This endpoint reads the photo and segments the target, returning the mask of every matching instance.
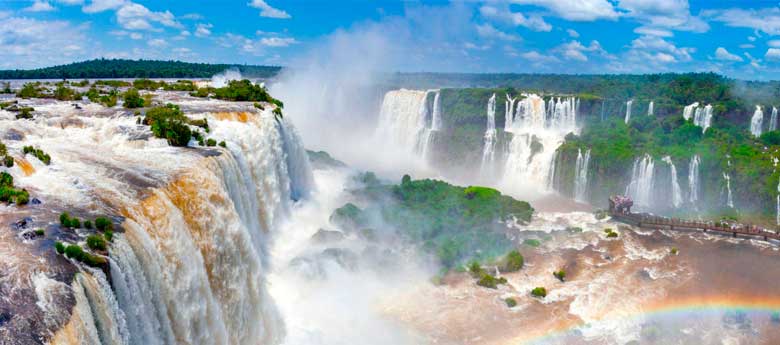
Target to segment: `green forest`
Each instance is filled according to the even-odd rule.
[[[237,68],[244,77],[257,78],[269,78],[275,76],[282,68],[275,66],[193,63],[177,61],[143,60],[111,59],[96,59],[63,65],[29,70],[0,70],[0,79],[64,79],[87,78],[207,78],[231,68]]]

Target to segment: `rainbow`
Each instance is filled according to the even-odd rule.
[[[780,296],[771,296],[723,295],[716,295],[712,296],[689,296],[681,298],[660,300],[643,306],[643,311],[626,317],[632,318],[660,316],[679,313],[687,313],[696,312],[700,313],[718,311],[736,310],[756,312],[764,312],[768,315],[780,311]],[[581,323],[570,323],[557,328],[548,330],[543,334],[537,334],[515,340],[511,343],[529,345],[536,344],[574,331],[586,324]],[[611,317],[605,317],[598,321],[609,321]]]

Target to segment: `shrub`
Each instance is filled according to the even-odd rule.
[[[81,224],[79,219],[75,217],[74,217],[70,219],[69,223],[69,227],[74,228],[81,228]]]
[[[98,267],[103,266],[107,263],[106,259],[100,256],[94,255],[87,252],[84,252],[82,256],[80,261],[86,264],[87,265],[94,267]]]
[[[69,227],[70,223],[70,218],[68,213],[66,212],[62,212],[59,217],[60,225],[64,227]]]
[[[224,148],[226,148],[226,142],[224,141],[220,141],[218,145]]]
[[[94,222],[95,228],[101,231],[105,231],[113,229],[112,228],[112,224],[111,222],[108,218],[100,216],[102,217],[97,217]]]
[[[25,205],[29,203],[29,192],[23,189],[21,191],[17,191],[17,192],[14,198],[14,202],[18,205]]]
[[[206,145],[210,147],[216,146],[217,144],[216,140],[210,138],[206,140]]]
[[[68,245],[65,249],[64,251],[65,255],[69,258],[75,259],[80,261],[83,257],[84,256],[84,252],[82,248],[80,246],[76,245]]]
[[[547,293],[547,290],[543,287],[536,287],[531,291],[531,295],[535,297],[539,297],[543,298],[546,297]]]
[[[281,109],[280,107],[276,107],[272,112],[277,118],[283,118],[283,114]]]
[[[63,85],[59,85],[56,89],[54,93],[54,98],[64,101],[71,100],[77,100],[81,99],[81,95],[75,90],[67,87]]]
[[[105,238],[108,242],[112,242],[113,238],[113,234],[114,234],[112,230],[108,230],[104,232],[104,236]]]
[[[566,276],[566,272],[562,269],[558,270],[560,271],[553,272],[553,274],[556,278],[562,282],[564,281]]]
[[[256,108],[262,110],[264,110],[264,106],[260,103],[256,102],[252,105]]]
[[[124,102],[123,106],[128,109],[135,108],[139,108],[144,107],[145,103],[144,99],[140,95],[137,89],[133,88],[130,88],[123,94]]]
[[[8,173],[3,171],[4,172],[0,172],[0,187],[13,187],[13,176]]]
[[[209,95],[213,90],[213,88],[199,88],[195,91],[190,93],[190,95],[194,97],[198,97],[205,98],[209,96]]]
[[[469,265],[468,269],[472,276],[476,278],[480,277],[487,273],[484,270],[477,261],[472,261]]]
[[[103,236],[97,235],[91,235],[87,237],[86,242],[89,248],[95,250],[106,250],[106,241]]]
[[[612,233],[607,234],[607,238],[616,238],[618,237],[618,233],[614,232],[610,232]]]
[[[50,155],[46,153],[42,150],[38,148],[36,148],[32,146],[24,146],[23,148],[23,152],[26,156],[26,154],[31,154],[37,158],[42,162],[47,165],[50,165],[51,161],[51,159]]]
[[[524,262],[524,257],[516,250],[512,250],[514,251],[509,252],[502,261],[502,269],[507,272],[514,272],[519,270],[523,268]]]
[[[155,137],[167,139],[168,143],[173,146],[187,146],[192,136],[192,132],[187,124],[187,119],[177,105],[169,104],[163,107],[156,107],[147,111],[143,123],[150,126]]]
[[[9,156],[5,156],[4,159],[4,165],[9,168],[13,167],[14,163],[14,161],[13,157]]]
[[[0,143],[0,156],[6,156],[8,154],[7,151],[7,147],[1,140]]]
[[[40,83],[32,82],[26,83],[22,87],[17,94],[17,97],[24,98],[36,98],[41,96],[41,90]]]
[[[57,253],[62,254],[65,252],[65,247],[62,242],[57,241],[55,244],[55,249]]]
[[[677,255],[679,252],[678,248],[674,247],[672,247],[670,251],[672,255]]]
[[[517,301],[513,298],[509,297],[511,298],[507,298],[504,300],[506,304],[509,308],[515,307],[517,305]]]
[[[523,244],[533,247],[538,247],[542,244],[541,243],[538,239],[525,239],[523,242]]]
[[[272,102],[273,98],[268,94],[266,89],[262,86],[253,84],[250,80],[245,79],[243,80],[235,80],[229,81],[227,87],[218,88],[213,90],[215,97],[216,98],[225,100],[238,101]]]
[[[84,226],[84,228],[88,229],[92,229],[92,224],[90,220],[85,220],[83,224]]]
[[[489,274],[483,274],[482,276],[477,283],[477,285],[488,288],[496,289],[499,282],[496,278]]]
[[[19,113],[16,114],[15,118],[18,119],[31,119],[33,118],[32,111],[34,111],[34,109],[30,107],[24,107],[19,109]]]
[[[44,229],[36,229],[35,232],[36,236],[44,236],[45,234],[45,233]]]

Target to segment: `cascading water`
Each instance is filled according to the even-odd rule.
[[[425,159],[428,154],[430,144],[433,139],[433,132],[439,130],[441,126],[441,112],[438,100],[439,96],[439,91],[424,91],[402,89],[386,92],[381,108],[377,130],[377,135],[384,140],[401,148],[408,153]],[[429,120],[429,111],[427,102],[428,96],[431,92],[435,92],[432,118]]]
[[[731,187],[730,180],[730,176],[729,174],[724,172],[723,177],[726,183],[726,193],[727,191],[726,198],[726,205],[730,208],[734,208],[734,204],[733,200]]]
[[[693,119],[693,123],[698,126],[702,127],[704,133],[711,126],[712,116],[713,107],[709,104],[703,107],[699,107],[700,103],[698,101],[684,107],[683,116],[685,120],[689,120]]]
[[[513,117],[516,98],[514,98],[510,97],[508,93],[506,96],[505,107],[505,122],[504,131],[509,131],[512,127],[512,123]]]
[[[632,108],[633,100],[630,100],[626,102],[626,108],[625,119],[625,123],[627,123],[630,121]]]
[[[769,131],[774,131],[778,129],[778,109],[775,107],[773,107],[770,119]]]
[[[436,91],[434,97],[432,114],[431,127],[431,131],[440,131],[442,128],[441,110],[440,101],[440,91]]]
[[[545,101],[536,94],[525,94],[523,99],[518,101],[511,120],[511,127],[506,131],[513,136],[508,147],[501,184],[510,190],[515,191],[530,187],[537,190],[540,188],[549,189],[556,151],[563,141],[566,134],[577,131],[576,120],[576,105],[577,101],[574,97],[562,98],[552,98],[547,102],[550,108],[546,107]]]
[[[582,151],[578,148],[578,154],[575,167],[575,180],[574,187],[575,193],[575,200],[582,202],[586,201],[587,186],[588,178],[588,168],[590,157],[591,151],[592,150],[588,149],[583,157]]]
[[[650,101],[648,107],[647,115],[651,116],[654,115],[654,102],[652,101]]]
[[[684,107],[683,116],[685,120],[690,120],[692,117],[695,110],[699,107],[699,102],[695,102],[691,104]]]
[[[484,142],[481,166],[481,171],[483,175],[494,170],[496,141],[497,133],[495,126],[496,96],[494,93],[488,100],[486,115],[487,113],[487,119],[486,130],[484,136]]]
[[[700,157],[698,154],[693,156],[690,160],[688,173],[689,191],[689,200],[692,205],[696,206],[698,201],[699,187],[699,173]]]
[[[762,109],[760,105],[756,105],[756,109],[751,119],[750,128],[751,134],[757,137],[762,134],[763,114]]]
[[[631,180],[626,189],[626,195],[632,198],[636,206],[640,208],[648,208],[653,206],[654,175],[654,160],[649,154],[645,154],[644,156],[635,160],[632,171]]]
[[[666,156],[661,159],[666,163],[669,164],[670,168],[671,181],[672,201],[674,207],[677,208],[681,206],[683,201],[682,192],[678,180],[677,171],[673,161],[670,156]]]

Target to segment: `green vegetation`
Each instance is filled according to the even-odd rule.
[[[100,231],[105,231],[112,230],[113,226],[111,222],[108,218],[104,217],[100,216],[102,217],[97,217],[94,222],[95,228]]]
[[[9,203],[14,203],[18,205],[26,205],[29,201],[29,193],[24,189],[18,189],[14,187],[13,178],[11,175],[6,172],[0,172],[0,202]]]
[[[65,250],[65,247],[63,243],[58,241],[55,244],[55,248],[56,252],[60,254],[64,254]]]
[[[17,92],[16,96],[22,98],[38,98],[43,97],[43,92],[45,89],[41,86],[40,82],[31,82],[29,83],[25,83],[21,89]]]
[[[113,59],[97,59],[51,67],[29,70],[8,70],[0,71],[0,79],[60,79],[65,78],[70,79],[93,78],[207,78],[231,68],[237,68],[241,74],[250,77],[269,78],[279,73],[280,67],[266,66],[238,65],[191,63],[175,61],[137,60]]]
[[[224,141],[220,141],[218,145],[224,148],[226,148],[226,142]]]
[[[511,298],[507,298],[504,300],[506,304],[509,308],[512,308],[516,306],[517,305],[517,301],[513,298],[509,297]]]
[[[76,90],[69,88],[63,84],[59,84],[54,92],[54,98],[58,100],[65,101],[76,100],[80,100],[82,96]]]
[[[618,237],[618,233],[616,233],[613,229],[609,228],[605,229],[604,228],[604,233],[605,233],[607,238],[616,238]]]
[[[562,269],[561,269],[558,271],[553,272],[554,277],[561,281],[563,283],[566,277],[566,272]]]
[[[83,223],[85,229],[92,229],[92,224],[90,220],[85,220]]]
[[[672,255],[676,255],[680,252],[679,251],[677,247],[672,247],[670,251],[670,252]]]
[[[129,88],[123,95],[124,102],[123,105],[126,108],[139,108],[144,107],[145,103],[144,99],[140,95],[137,89],[133,88]]]
[[[211,138],[208,138],[206,141],[206,146],[211,147],[216,146],[217,144],[216,140]]]
[[[547,290],[543,287],[536,287],[531,291],[531,295],[535,297],[538,297],[543,298],[547,296]]]
[[[24,146],[23,148],[23,152],[26,156],[26,154],[31,154],[37,158],[39,160],[46,165],[50,165],[51,161],[51,159],[50,155],[46,153],[42,150],[38,148],[36,148],[32,146]]]
[[[226,87],[218,88],[213,90],[215,98],[224,100],[237,101],[267,102],[277,104],[280,108],[282,103],[269,95],[265,87],[254,84],[249,80],[245,79],[243,80],[231,80]]]
[[[187,146],[192,136],[192,132],[187,124],[188,120],[184,115],[177,105],[169,104],[163,107],[156,107],[149,110],[143,120],[143,124],[151,126],[151,130],[155,137],[167,139],[168,143],[173,146]]]
[[[98,256],[92,254],[83,250],[80,246],[71,244],[64,248],[64,255],[72,259],[82,262],[88,266],[97,267],[103,266],[108,263],[105,258]],[[58,249],[55,244],[55,248],[59,253],[59,247]]]
[[[13,157],[11,157],[8,153],[7,147],[1,140],[0,143],[0,157],[2,157],[3,163],[7,168],[9,168],[13,167],[14,163]]]
[[[497,278],[489,274],[483,274],[477,282],[477,285],[488,288],[496,289],[499,284],[506,284],[506,279],[502,277]]]
[[[523,268],[524,264],[524,257],[516,250],[511,251],[501,260],[499,265],[502,271],[507,272],[513,272],[518,271]]]
[[[64,212],[60,214],[59,218],[61,226],[68,228],[80,228],[81,224],[80,220],[76,217],[72,217],[71,219],[70,215],[66,212]]]
[[[107,230],[104,232],[104,236],[106,240],[106,241],[111,242],[113,241],[113,236],[114,234],[112,230]]]
[[[107,247],[106,240],[103,236],[97,235],[91,235],[87,237],[86,242],[88,247],[93,250],[100,250],[105,251]]]
[[[45,233],[44,229],[36,229],[35,232],[36,236],[44,236],[45,234]]]
[[[539,247],[541,244],[540,240],[536,239],[525,239],[523,242],[523,244],[533,247]]]
[[[18,112],[15,117],[17,118],[15,119],[32,119],[33,117],[32,113],[35,109],[31,107],[19,107]]]

